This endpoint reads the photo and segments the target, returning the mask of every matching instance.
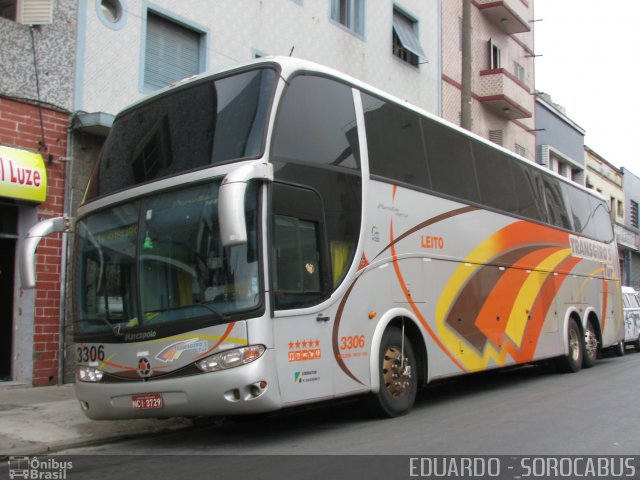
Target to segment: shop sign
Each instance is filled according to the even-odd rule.
[[[46,201],[47,179],[46,170],[42,156],[40,154],[18,149],[8,147],[0,146],[0,197],[10,198],[29,202],[40,203]]]

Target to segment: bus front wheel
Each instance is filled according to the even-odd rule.
[[[408,413],[413,406],[417,392],[418,378],[418,367],[416,355],[410,342],[400,329],[391,326],[384,332],[380,346],[379,363],[379,379],[380,385],[378,393],[370,394],[365,400],[370,413],[376,417],[396,417]]]

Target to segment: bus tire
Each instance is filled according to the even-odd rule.
[[[625,343],[624,340],[620,340],[613,348],[614,355],[617,357],[621,357],[625,355],[626,351]]]
[[[559,371],[563,373],[574,373],[579,371],[582,365],[584,348],[584,336],[580,330],[579,326],[574,318],[569,319],[567,340],[568,346],[568,354],[558,358],[556,364]]]
[[[638,336],[638,338],[634,341],[633,346],[636,352],[640,352],[640,336]]]
[[[590,368],[594,366],[596,362],[598,354],[598,339],[593,325],[591,321],[588,321],[586,326],[584,338],[584,350],[583,357],[582,368]]]
[[[383,334],[380,346],[379,361],[379,380],[380,384],[379,391],[368,395],[365,400],[366,407],[372,415],[378,418],[390,418],[400,416],[409,412],[414,403],[417,391],[419,373],[417,359],[410,341],[404,335],[404,362],[402,353],[403,337],[402,331],[395,327],[390,327]]]

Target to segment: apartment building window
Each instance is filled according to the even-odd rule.
[[[639,213],[638,203],[632,200],[630,200],[630,216],[629,220],[632,227],[638,228],[640,224],[638,215]]]
[[[406,62],[417,67],[420,63],[420,59],[426,59],[426,55],[420,43],[419,37],[418,22],[413,18],[394,7],[393,16],[392,41],[392,50],[394,55]]]
[[[118,22],[122,15],[122,6],[119,1],[113,0],[101,0],[100,5],[100,10],[104,16],[109,22],[114,23]]]
[[[616,215],[616,198],[612,196],[610,197],[609,206],[612,220],[615,221]]]
[[[16,20],[17,5],[17,0],[0,0],[0,17],[8,19],[14,21]]]
[[[161,15],[148,11],[147,16],[144,73],[144,88],[149,89],[157,89],[174,82],[204,71],[205,66],[204,53],[204,32],[195,30]]]
[[[516,154],[526,158],[527,151],[525,147],[517,143],[516,142],[514,150]]]
[[[114,30],[120,30],[126,25],[126,10],[120,0],[98,0],[96,4],[97,15],[101,22],[108,28]]]
[[[359,35],[364,35],[364,0],[332,0],[331,9],[331,18],[348,29]]]
[[[51,24],[53,20],[54,0],[0,0],[0,17],[26,25],[38,25]]]
[[[525,82],[525,71],[524,67],[517,62],[514,62],[514,74],[517,80],[523,83]]]
[[[490,39],[488,43],[489,55],[489,69],[492,70],[501,68],[501,58],[500,60],[501,55],[500,48]]]

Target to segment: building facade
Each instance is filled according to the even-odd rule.
[[[592,149],[585,146],[586,187],[595,190],[604,198],[608,200],[614,227],[618,247],[622,285],[633,285],[632,276],[633,258],[640,247],[640,238],[637,228],[631,228],[626,225],[625,218],[625,198],[623,170],[614,166]]]
[[[60,377],[61,353],[64,319],[64,289],[65,241],[60,235],[47,238],[40,246],[37,257],[38,284],[35,290],[21,290],[17,264],[17,254],[27,231],[40,220],[65,214],[68,128],[73,99],[73,86],[76,4],[74,0],[59,0],[43,10],[29,10],[30,2],[2,2],[0,10],[0,63],[2,70],[0,77],[0,296],[0,379],[35,385],[48,385],[57,383]]]
[[[477,134],[521,155],[531,161],[535,160],[534,58],[533,43],[533,0],[506,0],[497,2],[490,0],[471,0],[471,85],[472,131]],[[463,0],[442,1],[442,117],[459,125],[461,116],[463,8]]]
[[[607,199],[611,210],[612,218],[615,224],[624,225],[624,203],[623,176],[621,170],[613,165],[589,147],[585,145],[584,149],[585,161],[585,187],[596,190],[602,196]]]
[[[362,0],[232,0],[175,2],[171,0],[98,0],[80,3],[78,30],[78,58],[75,109],[90,112],[115,113],[132,102],[179,78],[210,70],[214,71],[248,61],[257,56],[276,55],[293,56],[317,62],[349,74],[434,113],[439,110],[440,43],[439,0],[366,1]]]
[[[536,161],[540,164],[568,179],[581,185],[585,185],[585,149],[584,144],[585,130],[568,117],[564,108],[553,102],[547,94],[536,95],[535,105],[536,117]]]
[[[638,240],[640,233],[640,177],[625,168],[621,168],[625,203],[624,206],[624,223],[625,243],[629,246],[623,250],[623,284],[634,287],[636,290],[640,290],[640,241]]]
[[[83,194],[85,185],[118,110],[171,83],[196,74],[238,65],[264,55],[291,55],[333,67],[438,115],[442,104],[441,27],[442,0],[269,0],[192,0],[185,2],[166,0],[4,0],[0,3],[0,36],[3,40],[0,63],[5,69],[0,77],[0,148],[11,148],[13,166],[24,152],[38,156],[42,176],[47,176],[46,197],[38,202],[19,199],[0,183],[0,239],[3,252],[0,279],[3,292],[15,292],[2,302],[0,379],[40,385],[73,380],[74,358],[72,324],[68,283],[73,237],[60,235],[46,239],[38,248],[36,290],[20,290],[16,256],[26,232],[41,219],[67,214],[74,216]],[[44,11],[46,18],[33,18]]]

